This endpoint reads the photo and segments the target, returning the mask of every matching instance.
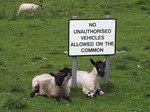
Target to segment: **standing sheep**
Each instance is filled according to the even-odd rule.
[[[20,12],[24,11],[22,12],[27,12],[27,11],[32,13],[33,12],[37,10],[38,9],[42,9],[43,11],[44,7],[40,4],[41,5],[38,5],[28,3],[24,3],[20,5],[18,12],[16,15],[17,17],[20,13]]]
[[[90,62],[94,65],[93,70],[89,73],[85,71],[77,71],[77,86],[78,88],[82,88],[82,90],[84,93],[86,97],[95,97],[95,94],[98,93],[101,95],[105,93],[101,90],[101,89],[99,85],[99,82],[100,76],[103,77],[105,73],[105,66],[106,60],[102,61],[96,61],[96,62],[92,59],[90,59]],[[71,87],[72,85],[72,78],[70,78],[70,80],[68,82],[68,86]]]

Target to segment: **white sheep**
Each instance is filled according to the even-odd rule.
[[[34,78],[33,77],[32,83],[32,87],[33,87],[32,91],[30,95],[31,97],[38,96],[47,96],[52,98],[56,100],[57,101],[59,101],[62,96],[65,99],[69,101],[71,101],[69,97],[70,95],[70,89],[67,85],[68,81],[70,78],[71,77],[70,74],[66,73],[66,71],[62,70],[60,70],[59,73],[55,74],[52,73],[48,74],[44,74],[37,76]]]
[[[94,66],[91,72],[89,73],[85,71],[77,71],[77,86],[78,88],[82,88],[82,90],[86,97],[95,97],[97,92],[98,93],[101,95],[105,93],[101,90],[101,89],[99,85],[99,80],[101,75],[103,77],[105,73],[105,66],[106,60],[102,61],[97,61],[95,62],[94,60],[90,59],[90,61]],[[72,85],[72,78],[70,78],[70,80],[68,82],[68,86],[71,87]]]
[[[20,13],[20,12],[24,11],[22,12],[27,12],[27,11],[32,13],[33,12],[37,10],[38,9],[42,9],[43,11],[44,7],[40,4],[41,5],[38,5],[28,3],[24,3],[20,5],[18,12],[16,15],[17,17]]]

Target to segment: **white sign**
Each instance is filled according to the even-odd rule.
[[[69,56],[83,56],[90,55],[88,56],[95,55],[114,55],[116,51],[115,52],[116,46],[116,39],[115,41],[116,35],[116,19],[108,19],[90,20],[85,20],[74,19],[70,20],[69,21]]]

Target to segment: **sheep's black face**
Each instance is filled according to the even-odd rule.
[[[105,65],[106,61],[102,62],[104,61],[97,61],[95,62],[94,60],[90,59],[91,62],[95,67],[97,71],[97,74],[102,77],[105,75]]]
[[[61,86],[63,83],[65,77],[63,75],[59,76],[61,75],[56,75],[55,77],[55,81],[56,85]]]
[[[60,72],[56,74],[56,75],[52,73],[49,74],[55,78],[55,82],[57,86],[61,86],[63,84],[64,80],[67,75],[68,74]]]
[[[44,8],[42,4],[41,3],[39,6],[41,9],[42,11]]]
[[[95,64],[95,67],[98,73],[98,76],[99,74],[102,78],[105,74],[105,62],[99,61],[98,60]]]

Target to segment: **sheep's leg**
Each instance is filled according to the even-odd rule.
[[[40,96],[47,97],[47,95],[45,94],[36,93],[35,96]]]
[[[97,89],[96,92],[97,93],[101,95],[105,94],[104,93],[101,89]]]
[[[87,90],[89,89],[83,88],[83,91],[86,97],[92,97],[90,98],[95,97],[96,97],[96,94],[94,92]]]
[[[17,17],[19,15],[20,11],[19,9],[18,12],[16,15]]]
[[[60,97],[55,96],[51,96],[51,98],[55,101],[59,102],[60,101]]]
[[[88,99],[89,96],[91,98],[96,97],[96,94],[92,92],[87,93],[89,94],[85,94],[85,95]]]
[[[32,15],[33,11],[32,8],[30,12]]]
[[[70,102],[73,101],[68,97],[63,97],[64,99]]]
[[[30,97],[32,97],[36,96],[37,93],[39,93],[39,87],[40,89],[39,84],[35,86],[32,90],[30,94]]]
[[[84,86],[82,90],[85,95],[89,93],[88,88],[87,90]]]
[[[39,94],[38,96],[49,97],[45,94]]]
[[[99,85],[100,84],[97,84],[96,91],[97,94],[103,95],[104,93],[101,89]]]
[[[68,86],[62,87],[61,93],[62,91],[62,96],[64,99],[69,101],[70,103],[71,99],[69,98],[70,94],[70,88]]]

